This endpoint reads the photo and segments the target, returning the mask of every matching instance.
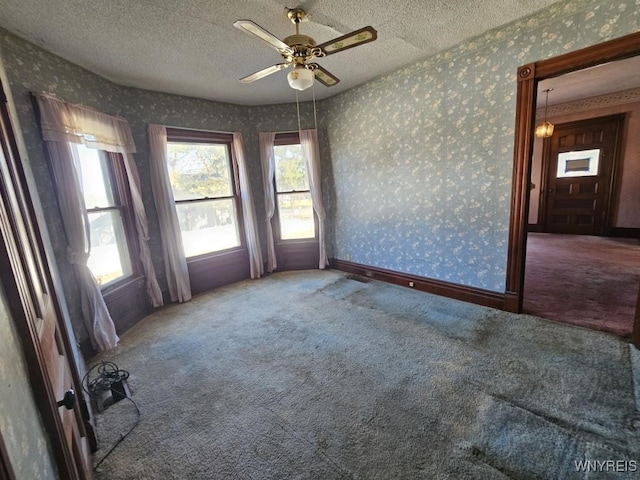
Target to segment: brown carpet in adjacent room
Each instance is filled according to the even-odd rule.
[[[637,239],[615,238],[581,235],[570,235],[539,233],[530,233],[528,237],[525,275],[524,312],[545,318],[602,331],[607,331],[625,337],[631,336],[640,282],[640,243]]]
[[[638,351],[616,336],[532,317],[499,311],[335,271],[314,271],[276,273],[259,280],[245,281],[196,296],[190,302],[156,311],[121,336],[121,346],[90,361],[109,360],[130,372],[129,385],[141,412],[139,424],[96,470],[97,480],[284,480],[484,479],[489,480],[606,478],[577,470],[576,462],[613,460],[624,466],[640,459],[640,418],[638,414]],[[95,416],[100,447],[94,458],[97,463],[137,419],[133,405],[124,399]],[[615,479],[637,479],[637,472],[621,471]]]

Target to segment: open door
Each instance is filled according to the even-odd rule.
[[[91,454],[88,440],[86,423],[88,416],[77,369],[72,354],[70,332],[63,321],[32,201],[27,189],[25,173],[19,156],[7,108],[7,100],[0,83],[0,279],[5,289],[11,315],[21,338],[34,396],[50,440],[60,478],[72,480],[92,478]]]

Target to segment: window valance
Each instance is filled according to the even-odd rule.
[[[65,102],[54,95],[45,93],[35,93],[40,110],[41,127],[44,141],[68,142],[84,144],[88,147],[116,153],[135,153],[136,149],[129,125],[125,118],[108,115],[85,106]]]

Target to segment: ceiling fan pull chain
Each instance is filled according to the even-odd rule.
[[[312,87],[313,109],[314,117],[314,126],[317,133],[317,112],[316,107],[315,88],[315,81]]]
[[[299,98],[298,92],[296,89],[296,106],[297,110],[298,130],[300,136],[301,130],[301,121],[300,117]]]

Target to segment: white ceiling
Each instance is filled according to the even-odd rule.
[[[373,26],[378,32],[378,40],[319,60],[320,64],[342,80],[338,85],[330,88],[318,84],[315,88],[316,98],[325,98],[459,43],[464,40],[544,8],[558,0],[410,0],[399,2],[384,0],[223,0],[0,0],[0,26],[68,60],[120,84],[154,90],[247,105],[283,103],[295,101],[295,93],[287,86],[285,70],[251,84],[241,84],[238,79],[280,61],[277,51],[231,26],[236,19],[250,19],[281,39],[295,31],[285,14],[285,8],[303,7],[311,20],[301,25],[301,31],[321,43],[367,25]],[[304,91],[300,100],[311,99],[311,91]]]
[[[544,106],[545,98],[544,90],[548,88],[554,89],[549,94],[549,105],[560,104],[604,94],[628,90],[640,87],[640,56],[599,65],[541,81],[538,85],[537,107]]]

